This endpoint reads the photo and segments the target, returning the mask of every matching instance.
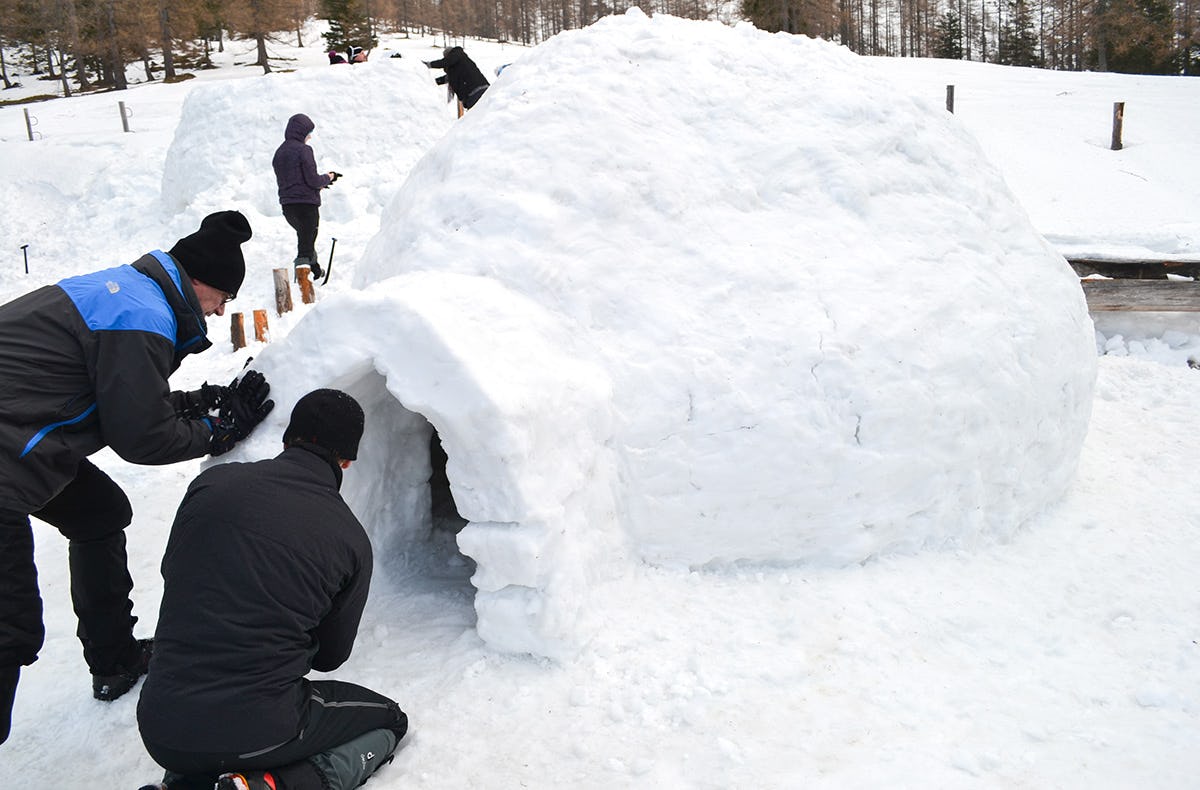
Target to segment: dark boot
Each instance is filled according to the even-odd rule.
[[[20,666],[0,668],[0,744],[4,743],[10,734],[12,709],[15,701],[15,695],[19,680]]]
[[[153,650],[153,639],[137,640],[135,651],[123,661],[113,674],[101,675],[93,674],[93,693],[95,698],[102,701],[113,701],[131,690],[141,676],[147,673]]]

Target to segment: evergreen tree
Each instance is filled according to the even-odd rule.
[[[954,9],[950,9],[939,16],[935,26],[933,48],[933,56],[937,58],[950,59],[962,59],[964,55],[963,42],[964,37],[961,17]]]
[[[1166,0],[1109,0],[1095,21],[1097,32],[1097,47],[1103,47],[1103,51],[1093,50],[1092,61],[1112,71],[1125,73],[1156,74],[1177,73],[1178,65],[1173,57],[1174,22],[1170,3]]]
[[[998,47],[997,62],[1008,65],[1021,66],[1039,66],[1041,60],[1038,54],[1038,40],[1034,28],[1032,14],[1025,0],[1008,0],[1007,5],[1008,17],[1004,25]]]
[[[323,16],[329,23],[329,29],[323,36],[330,50],[345,51],[348,47],[355,46],[369,51],[377,45],[378,41],[374,35],[372,21],[366,10],[366,6],[363,0],[321,0]]]

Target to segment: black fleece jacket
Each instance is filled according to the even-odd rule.
[[[231,463],[208,468],[192,482],[178,510],[162,564],[164,588],[151,665],[138,702],[138,723],[144,738],[162,746],[186,752],[251,752],[287,742],[300,732],[309,696],[307,672],[335,670],[349,657],[368,594],[373,556],[366,532],[339,494],[340,471],[318,453],[292,446],[273,459],[250,463]]]

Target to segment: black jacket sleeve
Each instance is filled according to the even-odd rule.
[[[321,621],[314,634],[319,646],[312,663],[314,669],[320,671],[331,671],[341,666],[350,656],[369,591],[370,572],[368,563],[368,571],[360,571],[352,576],[349,582],[334,599],[330,612]]]
[[[202,456],[208,452],[211,430],[204,421],[178,418],[167,380],[175,351],[168,340],[150,333],[126,330],[96,332],[97,351],[92,372],[101,431],[105,442],[120,456],[129,462],[143,464],[166,464]]]

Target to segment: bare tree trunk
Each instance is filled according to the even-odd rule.
[[[4,48],[0,47],[0,78],[2,78],[4,85],[4,89],[9,89],[14,87],[7,74],[6,65],[3,49]]]
[[[264,74],[271,73],[271,69],[269,63],[269,58],[266,47],[266,34],[262,33],[256,33],[255,38],[257,47],[258,61],[255,63],[263,68]]]
[[[61,49],[57,49],[57,53],[59,61],[59,76],[64,96],[68,97],[72,96],[67,70],[65,53]]]
[[[159,13],[160,31],[164,68],[164,81],[173,81],[176,76],[173,59],[173,44],[169,10],[166,0],[159,0]]]
[[[125,67],[118,40],[118,30],[116,22],[115,0],[107,0],[104,5],[104,21],[107,33],[109,67],[111,71],[111,77],[114,88],[118,90],[124,90],[128,88],[125,73]]]

